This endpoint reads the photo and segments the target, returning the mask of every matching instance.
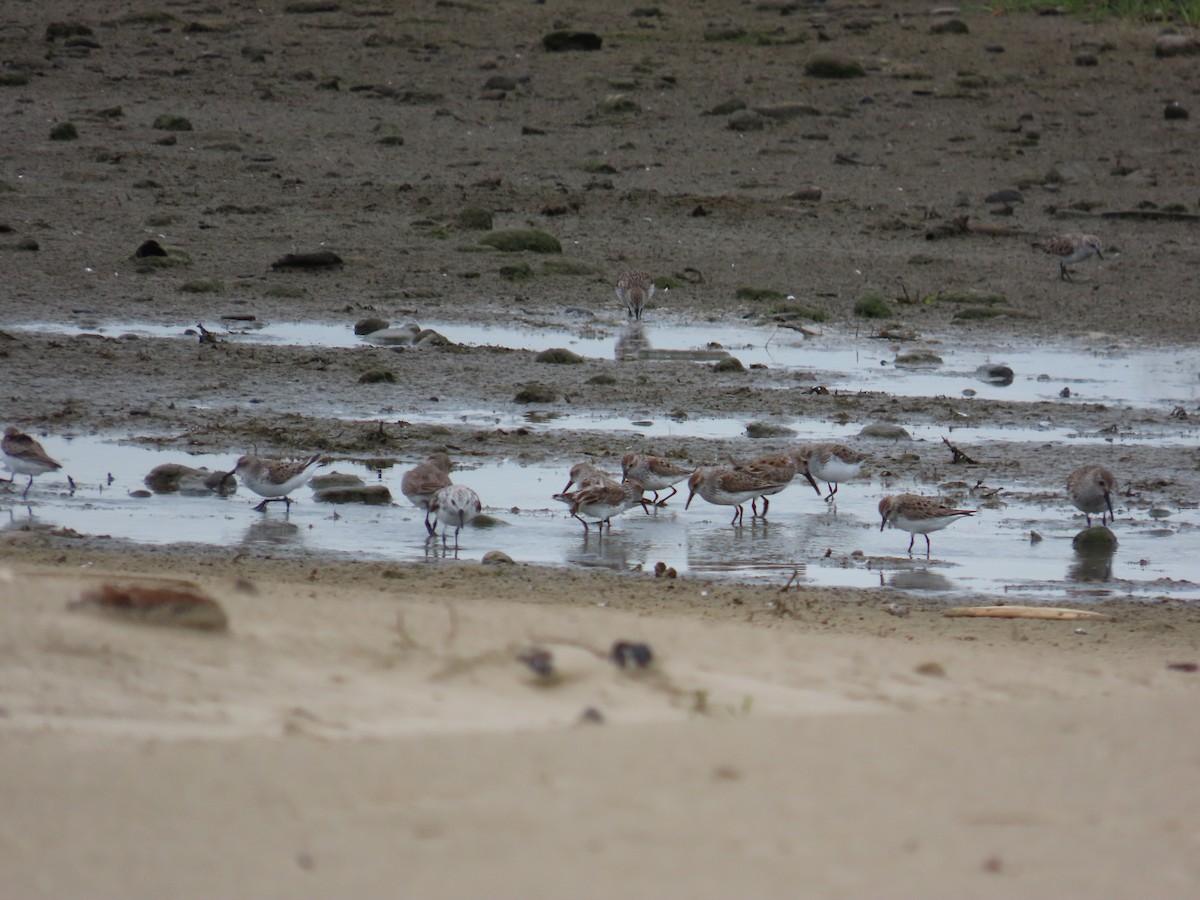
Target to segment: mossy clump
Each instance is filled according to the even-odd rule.
[[[309,296],[308,292],[299,286],[287,284],[277,284],[269,287],[263,292],[264,296],[273,298],[284,299],[301,299]]]
[[[390,134],[385,134],[377,139],[377,143],[384,146],[403,146],[405,141],[402,135],[392,133]]]
[[[480,239],[480,243],[504,252],[519,252],[526,251],[538,253],[562,253],[561,243],[550,234],[539,229],[513,229],[496,231]]]
[[[768,301],[775,302],[785,300],[787,295],[775,289],[770,289],[750,287],[742,287],[737,289],[735,295],[736,299],[745,301],[760,302]]]
[[[1118,543],[1116,536],[1109,528],[1102,526],[1090,526],[1079,532],[1074,537],[1072,543],[1077,554],[1083,556],[1103,556],[1110,555],[1116,550]]]
[[[493,216],[490,211],[481,207],[472,206],[460,210],[455,217],[455,223],[459,229],[468,230],[490,231],[493,227]]]
[[[790,318],[797,317],[806,319],[815,322],[825,322],[828,318],[828,314],[823,310],[800,304],[786,302],[772,307],[770,311],[772,315]]]
[[[890,318],[893,314],[891,308],[881,296],[875,293],[868,293],[861,296],[856,300],[853,310],[854,314],[860,318],[875,319]]]
[[[747,370],[740,360],[735,357],[730,357],[717,362],[712,368],[713,373],[743,373]]]
[[[77,140],[79,136],[78,130],[74,124],[70,122],[61,122],[52,127],[49,134],[49,139],[53,141],[68,141]]]
[[[654,279],[654,283],[657,290],[674,290],[685,286],[689,283],[684,279],[671,276],[661,276]]]
[[[751,422],[746,425],[746,436],[753,439],[784,438],[797,434],[794,430],[786,426],[768,422]]]
[[[207,280],[195,280],[186,282],[178,287],[181,292],[198,294],[207,293],[223,293],[225,289],[224,285],[221,281],[213,279]]]
[[[514,402],[525,404],[538,403],[548,403],[555,402],[558,398],[558,392],[546,385],[534,381],[523,386],[515,395]]]
[[[502,266],[499,270],[500,277],[508,281],[519,282],[531,280],[534,276],[532,265],[522,261],[510,265]]]
[[[610,163],[597,160],[591,160],[582,164],[580,167],[583,171],[593,174],[613,175],[618,173],[617,168]]]
[[[181,115],[169,114],[161,114],[154,119],[152,127],[157,130],[180,132],[193,131],[193,126],[189,119]]]
[[[812,58],[805,66],[805,73],[812,77],[838,79],[846,79],[864,77],[866,73],[864,66],[856,60],[846,57],[831,55],[820,55]]]
[[[29,80],[26,74],[18,72],[0,72],[0,87],[18,87],[27,85]]]
[[[550,348],[537,354],[535,361],[540,363],[563,364],[580,364],[584,362],[584,358],[568,349],[562,348]]]
[[[965,290],[966,291],[943,291],[936,294],[936,299],[941,302],[964,304],[973,304],[989,306],[1007,303],[1007,299],[1003,294],[996,293]]]
[[[607,373],[600,373],[588,379],[586,383],[590,385],[603,386],[611,386],[618,383],[616,377]]]
[[[641,112],[642,108],[640,104],[627,94],[614,94],[604,97],[597,105],[597,111],[602,114],[609,115],[615,115],[635,113]]]

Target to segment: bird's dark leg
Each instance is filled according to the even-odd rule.
[[[427,506],[425,512],[424,524],[428,534],[432,535],[435,531],[436,526],[430,524],[430,512]]]
[[[33,479],[33,475],[29,475],[29,481],[22,495],[22,499],[26,498],[32,485]],[[15,479],[15,473],[14,476]]]
[[[757,502],[757,498],[753,498],[751,502],[752,502],[752,519],[758,517]]]
[[[930,537],[926,533],[925,538],[927,545],[927,558],[929,558],[931,553],[931,544]]]
[[[915,531],[910,537],[910,543],[907,552],[911,554],[913,546],[915,539]]]
[[[585,519],[578,515],[578,513],[572,513],[573,517],[580,521],[584,528],[585,535],[589,532],[589,528],[588,524]]]
[[[1071,280],[1065,262],[1060,262],[1060,280],[1062,280],[1070,282]]]
[[[741,518],[743,517],[744,513],[743,507],[740,505],[735,506],[735,510],[731,524],[739,524]]]
[[[657,500],[657,491],[656,496],[655,504],[659,506],[665,506],[667,501],[677,493],[678,493],[678,489],[673,485],[670,487],[671,493],[666,495],[662,500]]]

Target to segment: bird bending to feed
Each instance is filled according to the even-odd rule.
[[[1067,266],[1083,261],[1094,255],[1099,259],[1103,260],[1100,241],[1096,236],[1079,233],[1070,233],[1034,242],[1032,246],[1058,258],[1060,263],[1060,280],[1071,281]]]
[[[619,481],[607,472],[599,468],[589,461],[584,461],[574,464],[569,473],[569,480],[559,496],[570,491],[571,485],[575,485],[580,489],[596,486],[619,486]]]
[[[653,279],[645,272],[631,270],[623,273],[619,276],[616,287],[616,294],[627,309],[629,317],[640,321],[643,309],[654,293],[655,287]]]
[[[227,478],[236,474],[249,489],[265,499],[255,507],[255,511],[265,511],[269,502],[284,501],[289,512],[291,501],[290,494],[304,485],[312,478],[321,460],[320,454],[298,461],[268,459],[252,455],[244,455],[239,458],[233,470],[226,474]]]
[[[572,516],[580,521],[584,526],[585,534],[589,532],[589,525],[585,517],[595,520],[593,524],[598,524],[602,533],[606,523],[611,532],[611,518],[636,505],[641,505],[645,509],[646,502],[643,497],[644,488],[637,480],[628,479],[621,484],[609,485],[598,484],[586,487],[571,493],[562,493],[555,495],[555,499],[569,504]]]
[[[898,495],[885,496],[879,503],[878,509],[882,517],[881,531],[889,524],[910,533],[909,553],[911,554],[916,534],[924,534],[927,545],[927,557],[931,551],[929,533],[945,528],[961,517],[974,515],[975,510],[964,510],[952,508],[935,499],[907,493]]]
[[[405,497],[416,507],[425,511],[424,523],[427,531],[432,536],[434,528],[430,521],[430,503],[436,493],[441,489],[451,485],[449,474],[452,468],[452,463],[447,453],[434,453],[414,468],[404,474],[401,484],[401,490]]]
[[[816,483],[817,480],[825,482],[830,491],[825,497],[826,502],[832,501],[838,489],[839,484],[853,479],[860,474],[863,464],[869,457],[839,443],[828,442],[804,444],[793,453],[798,464],[820,497],[821,492]]]
[[[778,485],[746,471],[722,467],[704,467],[696,470],[688,479],[689,495],[685,508],[689,508],[693,498],[698,494],[706,501],[715,505],[735,506],[735,511],[730,524],[739,524],[745,515],[742,506],[745,502],[775,491]]]
[[[475,491],[461,484],[454,484],[439,489],[429,502],[429,509],[443,525],[442,542],[446,544],[446,531],[449,527],[454,526],[454,547],[458,548],[459,531],[477,517],[482,508],[480,499]]]
[[[1089,528],[1092,514],[1101,513],[1102,525],[1116,521],[1110,497],[1117,489],[1116,478],[1110,470],[1097,464],[1089,464],[1077,468],[1068,475],[1066,484],[1068,493],[1073,505],[1085,514]]]
[[[29,480],[22,495],[22,499],[27,498],[34,476],[60,469],[62,465],[47,454],[39,442],[35,439],[12,426],[8,426],[0,443],[0,454],[3,458],[4,467],[14,474],[8,481],[11,485],[18,474],[29,476]]]
[[[677,483],[685,479],[691,474],[692,470],[681,466],[670,460],[657,456],[628,453],[623,456],[621,461],[624,480],[634,480],[640,483],[646,491],[652,491],[654,494],[653,505],[662,506],[678,492]],[[672,492],[659,499],[659,492],[668,489]]]
[[[752,507],[752,517],[759,517],[765,520],[769,506],[769,496],[783,491],[794,478],[798,470],[797,462],[791,454],[760,456],[746,463],[739,464],[730,456],[730,461],[736,471],[747,473],[771,485],[770,489],[764,491],[756,497],[751,499]],[[760,517],[756,503],[759,497],[763,500],[763,510]]]

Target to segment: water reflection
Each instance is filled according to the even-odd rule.
[[[289,545],[299,542],[301,530],[299,526],[285,519],[281,520],[277,519],[264,518],[249,525],[242,538],[242,544],[265,544],[277,546]]]
[[[646,335],[644,325],[639,322],[627,325],[619,333],[614,344],[614,356],[617,361],[626,361],[638,359],[641,352],[650,348],[650,342]]]
[[[924,568],[915,570],[894,572],[884,583],[888,586],[900,589],[938,592],[955,590],[955,583],[942,574]]]

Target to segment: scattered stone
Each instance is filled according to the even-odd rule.
[[[388,321],[377,317],[366,317],[355,323],[354,330],[355,335],[364,336],[389,328],[390,324]]]
[[[392,503],[392,494],[387,486],[380,484],[365,485],[359,478],[359,484],[334,485],[326,487],[318,487],[314,484],[313,497],[315,502],[339,504],[348,504],[352,503],[368,505],[383,505]]]
[[[794,430],[786,426],[767,422],[752,422],[747,424],[745,429],[747,437],[754,439],[766,439],[780,437],[789,437],[797,434]]]
[[[1168,509],[1160,507],[1153,507],[1148,512],[1149,517],[1159,520],[1168,518],[1172,515],[1172,511]]]
[[[481,565],[515,565],[515,561],[507,553],[497,550],[493,550],[485,553],[481,560]]]
[[[358,384],[368,384],[387,383],[394,384],[398,382],[398,377],[394,372],[387,370],[371,370],[362,374],[358,380]]]
[[[985,198],[985,203],[1024,203],[1024,198],[1022,194],[1019,190],[1009,188],[1000,190],[991,194]]]
[[[384,346],[405,346],[413,344],[422,330],[417,324],[409,324],[404,326],[380,329],[367,334],[365,338],[368,342]]]
[[[919,664],[914,668],[914,672],[923,676],[945,678],[946,672],[943,666],[939,663],[935,661],[928,661]]]
[[[95,590],[86,592],[67,606],[72,611],[91,611],[148,624],[216,631],[228,630],[229,621],[226,613],[217,601],[196,589],[138,586],[120,587],[106,583]]]
[[[587,384],[601,386],[610,386],[618,383],[616,377],[610,374],[602,373],[589,378],[585,383]]]
[[[550,348],[537,354],[534,361],[542,363],[563,364],[580,364],[584,362],[584,358],[570,350],[563,348]]]
[[[284,6],[283,12],[293,14],[310,14],[340,11],[340,3],[335,0],[294,0]]]
[[[14,248],[19,251],[40,251],[40,246],[36,239],[29,237],[22,237],[15,243]]]
[[[731,130],[742,132],[762,131],[765,127],[765,119],[756,112],[747,110],[733,114],[729,119],[726,127]]]
[[[442,334],[432,329],[424,329],[417,334],[413,341],[413,345],[419,347],[426,347],[430,346],[439,347],[451,346],[453,342]]]
[[[516,229],[495,231],[480,240],[481,243],[504,252],[517,252],[526,251],[538,253],[562,253],[561,243],[546,231],[532,229]]]
[[[638,102],[627,94],[619,93],[606,96],[597,103],[597,112],[608,115],[635,113],[639,112],[643,109]]]
[[[496,91],[507,92],[516,90],[518,85],[516,80],[510,77],[501,75],[492,75],[486,81],[483,89],[486,91]]]
[[[1189,118],[1189,112],[1184,106],[1177,101],[1170,101],[1164,108],[1164,118],[1168,120],[1181,120]]]
[[[87,37],[93,35],[92,29],[86,25],[76,22],[53,22],[47,26],[44,35],[45,41],[52,42],[60,38],[67,38],[79,36]]]
[[[1075,65],[1081,67],[1093,67],[1098,65],[1098,57],[1092,53],[1081,53],[1076,55],[1074,62]]]
[[[911,434],[901,426],[888,423],[872,423],[863,427],[858,434],[859,437],[890,440],[901,440],[912,441]]]
[[[976,306],[970,306],[957,311],[951,320],[955,322],[984,320],[1001,317],[1024,319],[1033,318],[1031,313],[1008,306],[990,306],[986,307]]]
[[[783,103],[755,106],[753,111],[764,117],[777,120],[788,120],[792,118],[818,116],[822,114],[821,110],[811,105],[797,102],[787,102]]]
[[[804,202],[813,202],[821,200],[823,193],[821,188],[814,185],[809,185],[800,188],[788,194],[786,199]]]
[[[517,655],[517,660],[522,663],[534,673],[538,678],[548,682],[556,678],[553,655],[549,650],[535,646],[526,649]]]
[[[343,260],[337,253],[326,250],[311,252],[289,253],[278,259],[271,264],[272,268],[277,270],[290,268],[301,269],[317,269],[343,266]]]
[[[220,293],[224,292],[224,284],[218,280],[212,279],[200,279],[188,281],[180,285],[179,290],[185,293],[193,293],[197,294],[212,293]]]
[[[167,251],[156,240],[150,239],[143,242],[135,251],[134,255],[136,258],[157,257],[167,257]]]
[[[930,28],[930,33],[934,35],[945,35],[949,34],[964,35],[969,34],[969,28],[966,23],[959,19],[951,18],[946,20],[934,23]]]
[[[0,73],[0,87],[19,87],[27,85],[30,82],[27,74],[20,72],[12,72],[6,71]]]
[[[735,357],[729,357],[719,361],[713,365],[712,369],[714,373],[742,373],[746,371],[745,366]]]
[[[152,127],[157,130],[176,132],[187,132],[193,130],[193,126],[189,119],[181,115],[169,114],[161,114],[154,119]]]
[[[862,64],[856,60],[850,58],[831,55],[819,55],[809,60],[805,67],[805,73],[812,77],[842,79],[865,77],[866,71]]]
[[[64,122],[56,124],[52,127],[49,133],[49,139],[52,141],[66,141],[77,140],[79,136],[76,126],[70,122]]]
[[[563,30],[549,33],[542,38],[543,49],[549,52],[584,51],[596,51],[601,49],[603,41],[599,35],[591,32]]]
[[[740,100],[732,99],[718,104],[702,114],[709,116],[727,116],[747,108],[747,104]]]
[[[196,468],[174,463],[165,463],[155,467],[142,480],[154,493],[179,493],[192,496],[206,495],[212,493],[229,494],[237,491],[237,480],[229,477],[227,472],[214,472],[204,468]]]
[[[1177,34],[1165,34],[1159,36],[1155,41],[1154,48],[1155,56],[1161,58],[1180,56],[1187,56],[1200,54],[1200,42],[1190,36]]]
[[[891,602],[884,610],[895,617],[907,617],[910,613],[910,608],[906,605],[895,602]]]
[[[1007,386],[1013,383],[1015,374],[1009,366],[1001,364],[985,364],[978,367],[975,373],[975,377],[982,382],[1002,386]]]
[[[603,713],[597,707],[588,707],[581,713],[580,720],[580,724],[603,724],[605,720]]]
[[[343,473],[336,471],[317,475],[311,479],[310,484],[314,490],[335,487],[360,486],[364,484],[361,477],[353,473]]]
[[[893,314],[889,306],[880,295],[873,293],[868,293],[859,297],[856,301],[853,308],[854,314],[862,318],[890,318]]]
[[[547,385],[535,382],[531,382],[523,386],[515,395],[514,402],[525,404],[555,402],[559,397],[558,391]]]

